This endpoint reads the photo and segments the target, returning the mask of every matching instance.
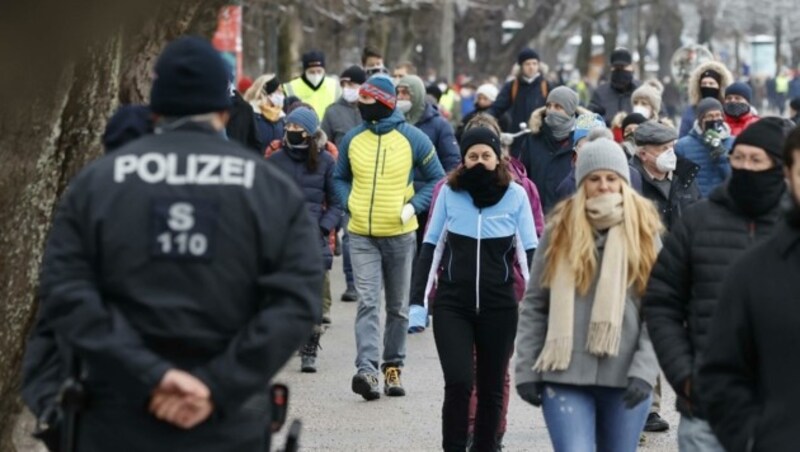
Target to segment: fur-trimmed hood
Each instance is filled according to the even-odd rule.
[[[546,111],[546,107],[541,107],[533,111],[528,122],[529,128],[531,134],[538,134],[541,130],[543,124]],[[583,114],[594,114],[593,112],[583,107],[578,106],[576,110],[575,117],[577,117]]]
[[[709,69],[721,74],[719,101],[724,103],[724,92],[727,87],[733,83],[733,77],[730,71],[721,62],[715,61],[709,61],[698,66],[691,74],[688,83],[688,94],[691,105],[695,105],[701,100],[700,85],[700,75]]]

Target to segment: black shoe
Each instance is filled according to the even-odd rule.
[[[362,396],[365,400],[370,401],[380,399],[379,384],[377,377],[373,374],[359,373],[352,378],[351,387],[353,392]]]
[[[650,432],[664,432],[670,429],[669,423],[662,418],[661,418],[659,414],[654,412],[649,414],[643,431]]]
[[[342,247],[341,240],[338,234],[335,235],[334,252],[334,256],[341,256],[342,252]]]
[[[330,325],[332,322],[332,320],[330,316],[328,315],[323,315],[321,323],[325,325]]]
[[[316,361],[316,357],[309,355],[301,355],[301,372],[306,373],[317,373]]]
[[[342,295],[341,297],[341,301],[346,302],[354,302],[358,301],[358,294],[356,290],[353,286],[348,286],[346,290]]]
[[[405,396],[405,391],[402,385],[400,378],[401,371],[399,367],[387,366],[384,370],[385,383],[384,384],[384,392],[387,396],[396,397]]]

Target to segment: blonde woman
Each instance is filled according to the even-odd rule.
[[[615,142],[604,138],[584,145],[576,163],[577,193],[555,207],[533,262],[530,283],[521,307],[517,335],[516,385],[519,396],[535,406],[541,406],[555,451],[635,452],[650,406],[651,391],[659,371],[655,353],[642,321],[640,301],[660,246],[659,236],[663,229],[654,205],[630,188],[630,173],[624,154]]]
[[[260,148],[262,152],[274,141],[283,139],[284,131],[284,120],[285,114],[283,110],[284,100],[285,99],[281,83],[274,74],[266,74],[257,78],[249,89],[244,93],[244,99],[251,104],[255,113],[256,124],[259,137]]]

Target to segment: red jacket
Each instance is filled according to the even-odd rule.
[[[759,119],[761,119],[754,113],[751,111],[739,117],[733,117],[726,114],[725,117],[725,121],[730,128],[731,133],[730,133],[732,137],[736,137],[748,126]]]

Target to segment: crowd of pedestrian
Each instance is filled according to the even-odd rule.
[[[158,59],[149,106],[124,106],[110,119],[104,138],[107,154],[78,175],[62,199],[44,255],[37,321],[25,357],[23,399],[42,420],[60,409],[59,382],[70,375],[86,383],[92,403],[81,407],[78,450],[110,450],[120,439],[147,450],[260,450],[269,442],[267,383],[297,350],[302,373],[326,372],[316,360],[332,312],[330,270],[341,253],[346,285],[341,301],[355,303],[355,360],[349,389],[365,400],[405,396],[407,336],[432,331],[443,375],[442,450],[490,452],[502,449],[512,377],[519,398],[542,410],[553,449],[560,451],[634,452],[644,431],[667,431],[671,426],[659,416],[662,378],[677,393],[680,451],[791,451],[794,446],[796,391],[792,390],[800,365],[792,357],[800,311],[792,306],[800,263],[800,138],[800,96],[788,102],[790,117],[760,116],[751,85],[734,79],[726,65],[714,60],[696,67],[688,81],[689,102],[675,127],[677,107],[670,80],[636,80],[632,52],[619,47],[610,55],[608,80],[589,93],[587,84],[575,89],[549,76],[535,49],[521,49],[509,80],[459,83],[421,78],[407,61],[388,69],[380,52],[366,47],[360,62],[331,77],[323,52],[303,53],[301,75],[283,83],[274,73],[257,76],[243,94],[235,88],[228,69],[206,40],[189,37],[173,41]],[[775,92],[788,94],[800,84],[780,79]],[[136,426],[136,436],[120,437],[120,425]]]

